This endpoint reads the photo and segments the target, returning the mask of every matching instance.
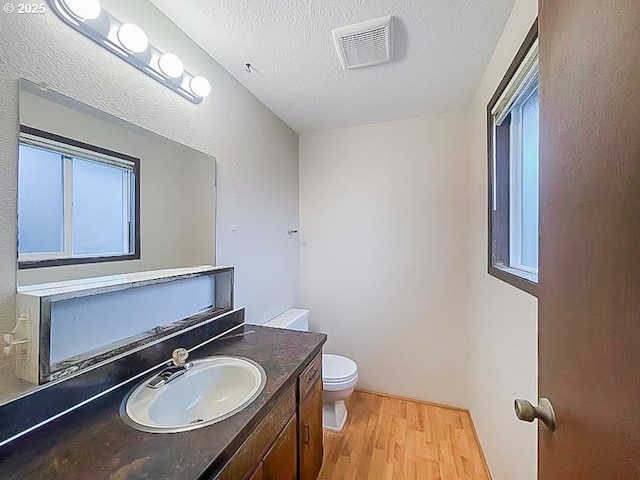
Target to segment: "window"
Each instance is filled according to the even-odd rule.
[[[539,137],[539,75],[537,25],[536,21],[488,107],[489,174],[489,273],[515,286],[535,295],[537,295],[538,271]]]
[[[139,160],[128,156],[27,127],[22,126],[20,135],[18,177],[18,251],[19,269],[133,259],[140,258],[139,221]]]

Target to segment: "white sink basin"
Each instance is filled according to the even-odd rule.
[[[132,427],[143,431],[155,433],[171,433],[191,430],[213,424],[228,418],[248,406],[263,390],[266,380],[266,375],[263,368],[251,360],[237,357],[217,356],[191,362],[193,366],[183,374],[158,388],[152,388],[147,385],[153,377],[147,379],[132,391],[128,398],[123,401],[121,412],[123,420]]]

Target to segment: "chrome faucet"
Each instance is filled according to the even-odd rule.
[[[183,348],[178,348],[173,351],[172,356],[172,360],[167,363],[167,367],[163,370],[146,385],[150,388],[157,389],[170,382],[183,374],[193,366],[193,362],[186,362],[189,354],[187,350]]]

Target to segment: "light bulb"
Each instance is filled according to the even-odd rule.
[[[146,35],[140,27],[132,23],[126,23],[119,27],[117,33],[117,37],[123,47],[130,52],[137,54],[144,53],[148,47],[148,40]]]
[[[181,77],[184,72],[184,67],[183,63],[177,55],[170,53],[165,53],[159,58],[158,63],[159,68],[161,72],[168,77],[176,79]]]
[[[211,92],[211,86],[208,80],[201,76],[197,76],[192,78],[189,85],[193,93],[198,96],[203,98],[208,96]]]
[[[73,15],[82,20],[92,20],[97,18],[101,12],[101,8],[99,0],[63,0],[64,4]]]

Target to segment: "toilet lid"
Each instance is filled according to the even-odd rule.
[[[326,383],[336,383],[350,380],[357,375],[357,365],[353,360],[339,355],[327,354],[323,354],[323,381]]]

